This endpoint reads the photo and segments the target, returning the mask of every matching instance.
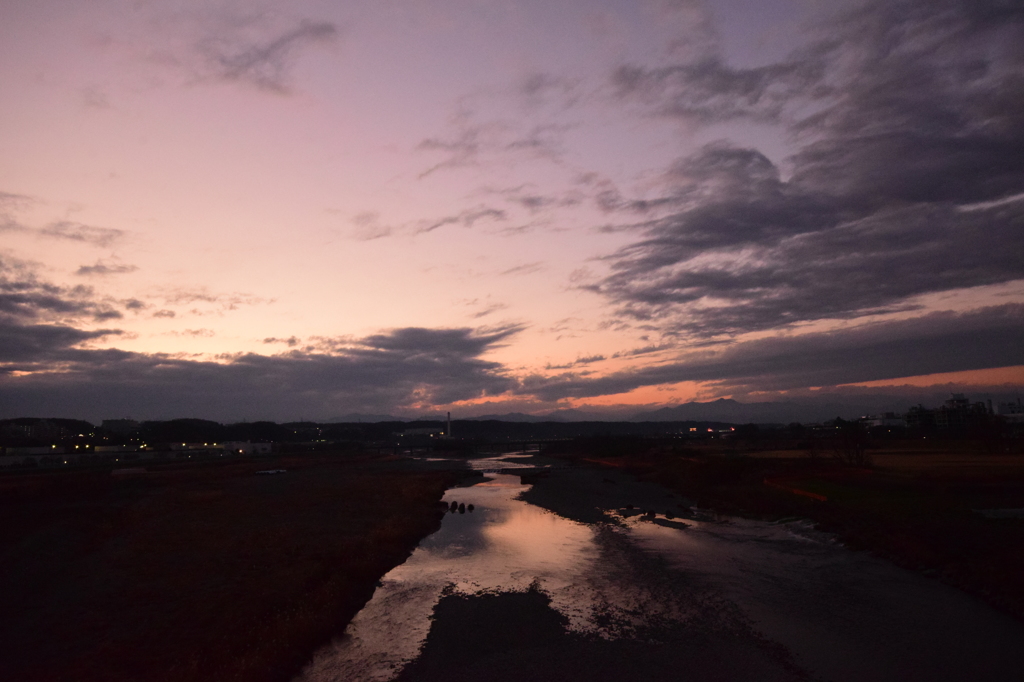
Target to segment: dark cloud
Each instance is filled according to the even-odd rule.
[[[518,326],[489,330],[404,328],[352,341],[335,353],[311,353],[294,350],[275,356],[242,354],[217,362],[204,362],[167,356],[69,348],[85,338],[75,334],[33,354],[32,349],[21,352],[21,368],[61,361],[61,374],[45,372],[0,378],[0,412],[81,414],[87,409],[95,420],[115,413],[158,418],[194,413],[217,419],[236,419],[257,414],[282,419],[305,417],[327,419],[350,411],[408,409],[500,394],[515,386],[500,364],[480,358],[519,331]]]
[[[964,313],[940,312],[904,320],[865,324],[854,328],[792,336],[774,336],[680,355],[673,361],[594,378],[568,373],[551,377],[537,376],[525,379],[519,391],[545,401],[623,393],[641,387],[688,381],[707,382],[725,392],[769,391],[889,379],[946,372],[1024,365],[1024,304],[1006,304]]]
[[[74,362],[84,351],[76,347],[86,342],[123,333],[116,329],[89,330],[80,328],[83,322],[99,322],[123,316],[106,301],[98,300],[90,286],[63,287],[38,279],[31,264],[8,257],[0,257],[0,391],[12,372],[40,370],[59,373],[69,362]]]
[[[264,90],[284,94],[289,92],[289,70],[298,51],[310,45],[332,41],[338,36],[339,31],[335,24],[329,22],[303,20],[294,27],[266,36],[262,26],[255,26],[250,22],[242,22],[232,30],[202,43],[201,49],[207,60],[214,77],[222,80],[242,82]]]
[[[617,272],[593,288],[624,303],[624,309],[641,320],[669,316],[668,327],[690,334],[709,336],[769,329],[801,321],[828,318],[854,318],[867,314],[910,309],[909,299],[922,294],[1010,281],[1024,277],[1024,201],[984,210],[964,211],[948,205],[915,205],[887,208],[857,220],[810,229],[795,222],[773,222],[770,215],[758,214],[747,206],[727,207],[720,204],[668,219],[651,230],[652,237],[619,254],[615,264]],[[699,225],[704,221],[724,228],[718,233]],[[746,225],[748,240],[741,238]]]
[[[0,318],[16,320],[20,323],[71,321],[85,319],[104,320],[120,318],[122,314],[108,301],[98,298],[92,288],[84,286],[64,287],[40,280],[30,265],[9,257],[0,257]]]
[[[476,331],[467,328],[447,329],[409,328],[399,329],[386,333],[366,337],[359,342],[358,347],[368,352],[411,352],[432,354],[438,362],[450,356],[477,356],[522,330],[520,326],[508,326],[488,331]],[[356,349],[352,352],[365,352]]]
[[[15,371],[28,371],[42,369],[50,369],[81,358],[82,354],[97,351],[78,351],[73,347],[84,342],[122,333],[117,330],[105,330],[86,331],[63,325],[49,324],[20,324],[8,318],[0,318],[0,392],[2,392],[2,384],[10,380],[5,376]]]
[[[669,191],[655,201],[631,202],[609,190],[602,205],[606,210],[643,212],[656,216],[632,226],[643,238],[611,257],[612,275],[589,287],[620,303],[622,312],[688,335],[711,336],[769,329],[809,320],[854,318],[871,313],[911,309],[919,295],[1024,279],[1024,201],[1013,200],[1024,188],[1024,6],[1004,1],[872,1],[830,24],[830,36],[779,64],[738,71],[712,60],[658,69],[626,67],[614,76],[623,96],[638,98],[660,113],[713,122],[739,117],[785,121],[798,144],[787,179],[764,154],[720,142],[676,163],[664,176]]]
[[[132,405],[172,410],[203,409],[203,414],[217,414],[226,399],[237,399],[241,407],[259,404],[260,409],[293,416],[289,403],[305,400],[305,414],[338,406],[339,413],[377,404],[381,409],[446,402],[502,392],[512,385],[499,364],[479,358],[519,330],[518,326],[484,330],[461,329],[441,330],[406,328],[361,339],[311,339],[304,350],[298,348],[298,338],[283,339],[291,350],[279,356],[244,354],[223,358],[221,362],[202,362],[180,357],[88,348],[88,342],[122,334],[118,329],[83,329],[81,323],[119,317],[120,313],[86,287],[62,287],[38,279],[31,265],[7,257],[0,260],[0,410],[54,413],[81,411],[83,405],[108,406],[111,414],[139,413]],[[166,298],[178,304],[205,303],[227,308],[254,301],[240,293],[222,296],[203,290],[174,290]],[[174,333],[207,338],[213,332],[199,328]],[[139,309],[140,301],[121,302],[127,309]],[[173,311],[157,310],[155,317],[174,317]]]
[[[94,265],[84,265],[79,267],[75,274],[81,276],[102,276],[116,274],[124,274],[136,271],[138,267],[133,265],[117,264],[118,263],[110,264],[101,261],[97,261]]]

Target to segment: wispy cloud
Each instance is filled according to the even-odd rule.
[[[507,213],[503,210],[481,205],[464,210],[457,214],[423,222],[416,228],[415,233],[427,233],[448,225],[460,225],[464,227],[472,227],[480,220],[503,221],[507,218]]]
[[[380,222],[380,214],[374,211],[366,211],[358,214],[352,218],[352,222],[355,228],[352,232],[352,236],[359,241],[369,241],[389,236],[393,233],[394,228],[389,225],[385,225]]]
[[[501,275],[525,275],[538,272],[544,269],[544,264],[541,260],[537,262],[521,264],[500,272]]]
[[[116,263],[109,263],[101,261],[97,261],[94,265],[84,265],[79,267],[75,274],[81,276],[101,276],[130,273],[138,270],[138,267],[133,265]]]
[[[493,134],[494,131],[486,126],[471,123],[467,112],[461,112],[454,117],[453,126],[456,130],[451,137],[433,137],[422,140],[417,146],[417,151],[430,152],[440,152],[444,158],[420,173],[419,178],[422,179],[442,169],[455,168],[476,164],[480,152],[483,146],[483,138],[485,134]]]
[[[613,358],[624,358],[641,356],[659,352],[673,348],[673,344],[649,344],[649,345],[617,352],[612,355]]]
[[[69,220],[56,220],[42,227],[35,227],[26,223],[19,215],[31,206],[43,203],[39,198],[16,193],[0,192],[0,232],[17,232],[45,238],[79,242],[99,247],[108,247],[124,237],[124,231],[111,228],[93,226]]]
[[[507,304],[499,303],[493,303],[471,314],[472,319],[480,319],[494,313],[508,308]]]
[[[541,191],[535,185],[525,184],[503,189],[488,189],[487,192],[502,196],[505,200],[526,210],[532,215],[558,208],[569,208],[577,206],[586,198],[584,193],[576,189],[555,193],[546,193]]]
[[[206,60],[206,64],[210,77],[224,81],[244,83],[265,91],[286,94],[291,91],[290,70],[298,52],[309,46],[335,41],[339,34],[337,26],[331,22],[304,20],[288,28],[275,30],[257,21],[238,21],[219,34],[200,42],[200,49]]]
[[[271,304],[274,300],[241,292],[233,292],[229,293],[213,292],[204,287],[182,287],[172,288],[158,293],[154,296],[169,305],[187,306],[197,304],[205,304],[212,308],[212,312],[222,313],[236,310],[243,306],[262,305]],[[204,312],[198,308],[194,308],[192,312]],[[208,307],[205,312],[211,312]]]
[[[95,109],[107,109],[111,108],[110,98],[106,91],[97,86],[87,86],[80,90],[81,101],[84,107]]]
[[[38,230],[38,233],[44,236],[58,239],[82,242],[101,247],[107,247],[123,237],[124,233],[122,230],[87,225],[71,221],[58,221]]]
[[[665,67],[647,68],[629,65],[620,67],[613,75],[612,81],[620,97],[636,98],[651,104],[662,115],[679,117],[705,124],[743,118],[758,121],[777,121],[787,106],[792,106],[795,95],[805,95],[811,84],[820,83],[823,69],[818,61],[798,57],[792,61],[753,68],[731,68],[717,57],[706,57],[695,62]]]
[[[555,365],[550,363],[545,366],[545,370],[559,370],[570,369],[575,367],[582,366],[606,360],[606,356],[598,354],[596,355],[580,357],[573,361],[568,363]]]
[[[518,88],[519,92],[529,105],[534,107],[549,106],[553,105],[557,108],[566,109],[577,103],[583,95],[583,81],[578,78],[570,78],[549,72],[535,72],[530,74],[521,81]]]
[[[212,329],[200,328],[196,329],[173,330],[165,333],[165,335],[172,336],[183,336],[203,338],[211,338],[217,335]]]
[[[22,210],[36,201],[34,198],[27,195],[0,191],[0,221],[5,221],[12,220],[11,214],[15,211]]]
[[[511,115],[508,108],[522,102],[523,90],[501,95],[479,95],[462,99],[458,109],[451,119],[448,133],[423,139],[416,147],[416,152],[442,157],[419,174],[419,179],[423,179],[439,171],[481,166],[497,162],[506,164],[539,159],[549,163],[561,164],[566,151],[565,142],[566,135],[580,124],[565,120],[563,107],[553,112],[540,111],[537,106],[528,106],[521,116]],[[535,105],[544,89],[535,89],[532,101]]]

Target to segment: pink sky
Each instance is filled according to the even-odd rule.
[[[535,412],[592,405],[657,404],[823,386],[962,383],[1009,390],[1024,379],[1024,256],[1021,252],[1024,168],[1008,151],[1023,143],[1008,74],[1020,73],[1020,16],[984,23],[958,3],[844,3],[827,8],[805,0],[518,2],[479,0],[328,2],[75,2],[13,0],[0,6],[0,201],[0,417],[47,409],[76,417],[104,410],[150,417],[179,416],[188,407],[190,381],[212,406],[251,396],[220,418],[295,418],[290,409],[325,419],[352,412],[405,414],[481,404]],[[987,76],[952,76],[981,59]],[[291,392],[296,401],[260,399],[262,390]],[[882,51],[883,35],[898,36],[890,53]]]

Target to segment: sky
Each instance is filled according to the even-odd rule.
[[[351,413],[413,415],[596,410],[616,414],[698,400],[772,401],[881,387],[925,386],[1011,392],[1024,384],[1024,6],[1017,0],[590,0],[450,0],[140,1],[0,0],[0,398],[0,417],[51,415],[82,418],[336,419]]]

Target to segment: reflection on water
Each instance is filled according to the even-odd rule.
[[[537,465],[531,461],[536,453],[520,452],[515,452],[497,456],[471,459],[467,462],[471,469],[478,471],[497,473],[502,471],[526,468],[547,468],[548,465]]]
[[[463,592],[525,590],[535,583],[553,597],[553,607],[573,611],[569,602],[560,603],[557,595],[564,594],[594,557],[593,531],[589,528],[513,498],[528,487],[521,484],[518,475],[489,474],[487,480],[472,487],[449,490],[443,500],[475,505],[474,512],[446,514],[441,529],[424,540],[405,563],[386,574],[371,600],[349,625],[345,637],[319,652],[300,679],[312,681],[389,680],[417,655],[429,630],[431,612],[445,589]],[[487,468],[498,468],[493,459],[488,461]]]
[[[674,506],[682,520],[640,514],[643,507],[666,510],[667,491],[617,473],[556,469],[532,491],[515,475],[492,473],[474,487],[450,489],[443,499],[475,506],[472,512],[446,514],[441,529],[424,540],[405,563],[388,573],[365,608],[352,620],[344,637],[319,651],[299,679],[304,682],[390,681],[419,654],[431,628],[431,616],[442,595],[522,591],[534,586],[551,598],[550,606],[568,618],[570,630],[609,644],[626,641],[654,648],[629,650],[640,657],[672,656],[670,670],[686,665],[692,679],[720,679],[730,664],[754,673],[738,676],[747,679],[805,679],[804,674],[828,680],[928,680],[1001,679],[1024,668],[1024,627],[957,591],[864,554],[848,551],[804,522],[773,524],[735,519],[719,519]],[[609,511],[608,522],[579,523],[516,498],[527,490],[530,498],[574,518],[591,519],[595,506]],[[476,460],[473,468],[489,472],[529,465],[522,456]],[[706,676],[693,666],[705,656]]]

